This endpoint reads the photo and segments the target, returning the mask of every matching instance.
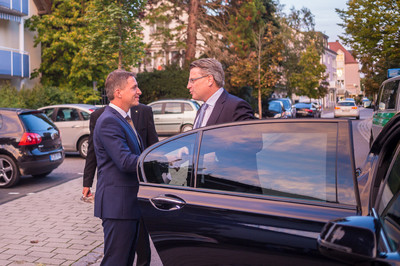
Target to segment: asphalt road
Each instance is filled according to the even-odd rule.
[[[25,176],[21,177],[21,180],[18,185],[12,188],[0,189],[0,204],[4,203],[8,201],[22,197],[31,193],[35,193],[58,185],[69,180],[77,178],[82,178],[85,160],[80,157],[77,153],[67,153],[65,160],[59,167],[46,177],[42,178],[34,178],[30,176]],[[367,109],[361,108],[361,119],[359,120],[352,119],[353,131],[353,138],[355,150],[355,159],[356,167],[361,167],[369,150],[368,145],[369,133],[369,129],[372,117],[372,109]],[[333,118],[333,111],[325,111],[322,116],[324,118]],[[166,136],[161,136],[160,140],[166,138]]]

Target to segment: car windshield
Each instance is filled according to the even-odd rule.
[[[44,131],[49,129],[50,128],[55,128],[55,125],[49,120],[47,116],[40,112],[34,112],[32,113],[24,113],[20,114],[20,117],[28,131]]]
[[[307,103],[298,103],[294,105],[296,106],[294,107],[299,108],[311,108],[311,104]]]
[[[336,105],[341,106],[355,106],[355,103],[353,102],[340,102]]]

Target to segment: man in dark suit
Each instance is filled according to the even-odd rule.
[[[204,103],[198,111],[193,128],[236,121],[241,121],[255,119],[253,110],[249,104],[242,99],[230,94],[223,88],[225,76],[221,63],[214,59],[210,58],[204,58],[192,62],[190,66],[190,74],[187,88],[189,89],[193,99],[204,101]]]
[[[144,149],[159,141],[158,140],[158,136],[156,132],[154,122],[152,110],[149,106],[139,103],[139,105],[131,107],[130,112],[134,125],[140,137],[141,137]],[[89,126],[90,132],[88,143],[88,151],[85,164],[83,179],[83,189],[82,193],[84,199],[94,199],[90,189],[92,187],[97,166],[93,143],[93,134],[97,119],[105,111],[105,106],[94,111],[90,116],[90,122]],[[151,259],[151,251],[148,233],[142,219],[140,219],[139,233],[136,251],[137,253],[137,261],[136,265],[150,265]]]
[[[101,265],[132,265],[135,257],[135,250],[139,225],[139,220],[141,216],[137,198],[139,186],[136,169],[137,164],[143,145],[139,136],[128,113],[131,107],[139,104],[140,91],[133,73],[121,70],[115,70],[108,75],[105,84],[105,90],[110,103],[98,119],[93,134],[93,142],[97,161],[98,177],[94,209],[94,215],[102,219],[104,235],[104,255]]]

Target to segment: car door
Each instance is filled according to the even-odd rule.
[[[138,196],[146,226],[164,265],[173,265],[286,264],[302,264],[315,265],[336,263],[318,253],[316,239],[324,224],[333,218],[355,215],[359,206],[359,198],[356,192],[351,132],[351,123],[343,120],[310,122],[291,120],[291,122],[261,120],[257,121],[235,123],[203,128],[176,136],[151,147],[140,156],[139,167],[141,184]]]
[[[77,151],[77,144],[79,137],[85,134],[88,134],[88,128],[87,126],[79,115],[79,109],[71,107],[59,107],[56,112],[55,123],[61,133],[62,142],[63,146],[66,151]]]

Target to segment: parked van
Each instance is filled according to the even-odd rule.
[[[378,96],[375,104],[374,109],[372,124],[370,142],[370,146],[376,138],[384,126],[394,115],[400,111],[400,99],[399,95],[400,91],[399,87],[400,85],[400,76],[396,76],[387,80],[383,82],[379,90]]]

